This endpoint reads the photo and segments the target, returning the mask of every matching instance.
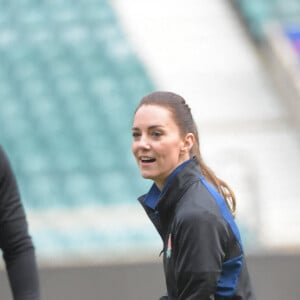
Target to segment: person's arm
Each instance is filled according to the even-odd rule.
[[[39,281],[34,248],[31,238],[28,232],[28,227],[24,209],[20,199],[17,183],[9,162],[0,146],[0,246],[3,252],[3,255],[14,300],[40,300],[40,294]]]
[[[178,295],[178,300],[209,300],[214,299],[218,280],[220,275],[225,254],[227,233],[223,224],[219,222],[215,216],[206,213],[200,216],[193,213],[185,217],[178,225],[174,238],[173,251],[175,262],[175,272]]]

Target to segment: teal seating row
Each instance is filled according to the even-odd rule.
[[[138,180],[138,172],[130,152],[131,134],[131,121],[134,109],[142,95],[153,90],[153,84],[143,65],[127,40],[108,0],[65,1],[51,0],[44,1],[26,0],[20,2],[16,0],[6,1],[0,0],[0,127],[1,143],[8,152],[17,176],[25,205],[31,209],[38,209],[100,204],[122,203],[135,200],[137,195],[145,188],[145,184]]]
[[[126,203],[136,201],[136,196],[134,196],[127,185],[128,180],[124,180],[124,172],[129,176],[127,170],[119,170],[112,172],[98,172],[93,173],[89,170],[79,170],[66,173],[57,173],[59,172],[48,173],[42,172],[39,174],[32,173],[30,178],[24,178],[22,182],[22,196],[26,199],[30,198],[31,208],[38,209],[65,208],[70,208],[78,206],[105,205],[110,205]],[[134,185],[130,184],[131,189],[134,189]]]
[[[263,1],[257,0],[233,0],[236,6],[241,13],[252,35],[258,40],[263,39],[264,35],[264,27],[266,23],[272,22],[276,22],[291,23],[300,21],[300,0],[267,0]]]

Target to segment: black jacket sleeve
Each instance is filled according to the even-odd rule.
[[[1,147],[0,148],[0,247],[2,251],[14,300],[40,300],[39,281],[34,249],[32,241],[28,231],[28,227],[24,209],[20,199],[17,183],[9,162]]]
[[[223,260],[225,256],[226,240],[227,233],[224,224],[215,216],[209,213],[204,213],[200,216],[192,212],[187,215],[178,223],[174,240],[173,252],[175,261],[175,272],[178,294],[178,300],[209,300],[214,299],[214,295],[216,291],[217,282],[221,272]]]

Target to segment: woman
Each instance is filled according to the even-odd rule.
[[[0,145],[0,247],[2,251],[6,266],[8,276],[14,300],[39,300],[40,296],[38,275],[33,244],[31,238],[28,233],[28,228],[25,213],[21,202],[16,180],[8,160],[3,150]],[[0,298],[2,299],[1,294],[0,290]]]
[[[168,92],[154,92],[144,97],[135,111],[132,133],[133,135],[132,150],[143,177],[154,182],[149,192],[143,196],[139,200],[161,236],[164,245],[163,252],[164,267],[167,290],[168,294],[160,299],[177,300],[233,299],[246,300],[255,300],[248,274],[239,232],[232,215],[235,211],[235,198],[233,193],[226,183],[218,178],[205,164],[200,155],[197,129],[189,107],[181,96]]]

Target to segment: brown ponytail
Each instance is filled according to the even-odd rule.
[[[217,177],[213,170],[207,166],[202,157],[200,152],[199,137],[198,130],[196,125],[194,121],[194,128],[192,133],[195,135],[195,143],[192,148],[191,151],[191,155],[196,157],[198,161],[203,175],[218,191],[223,197],[225,200],[228,207],[233,215],[235,215],[236,211],[236,200],[235,195],[233,191],[226,182],[221,179]]]
[[[234,193],[230,187],[229,188],[228,184],[221,179],[217,177],[213,171],[205,164],[203,160],[200,160],[199,162],[203,175],[209,182],[213,184],[218,191],[224,198],[228,207],[233,215],[235,215],[236,211],[236,201]]]

